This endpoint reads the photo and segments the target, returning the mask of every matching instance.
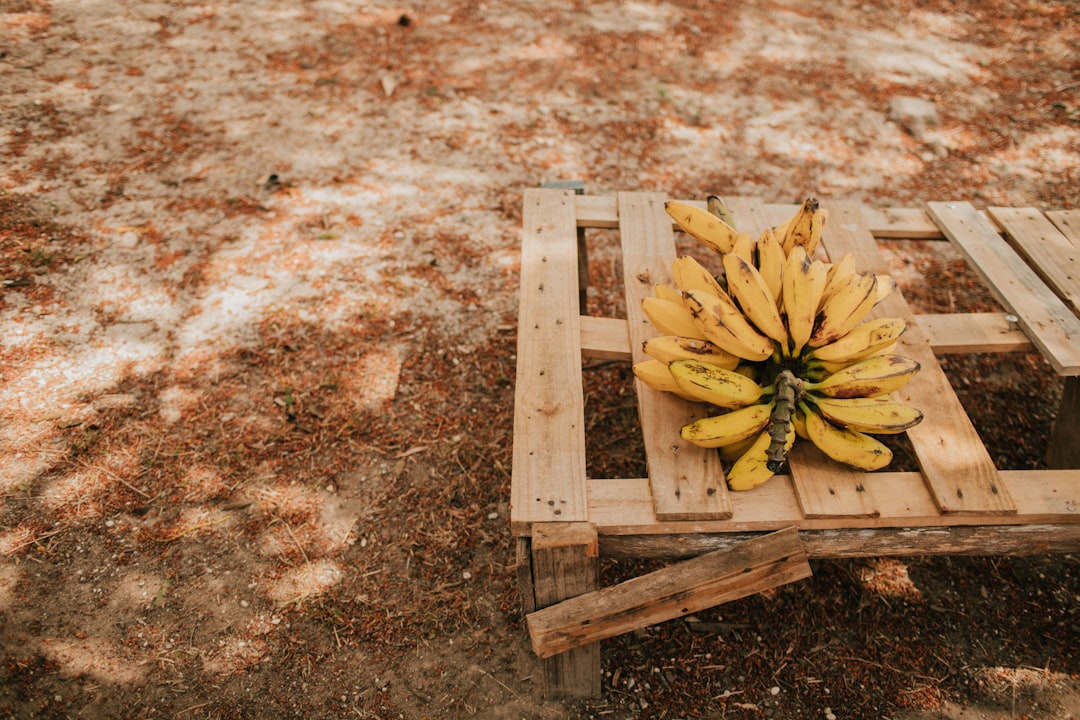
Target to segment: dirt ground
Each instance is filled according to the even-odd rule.
[[[0,0],[0,718],[727,718],[1056,719],[1080,717],[1080,561],[1067,557],[872,559],[815,563],[813,579],[605,643],[603,697],[576,703],[545,697],[521,619],[508,517],[521,190],[550,180],[582,179],[591,193],[655,189],[679,198],[732,193],[791,203],[809,194],[903,207],[938,199],[1075,209],[1080,178],[1080,4],[1073,2],[699,2],[419,2],[408,5],[311,0],[234,2],[95,0]],[[1061,384],[1037,356],[945,358],[1000,468],[1040,467]],[[957,258],[939,243],[899,242],[887,248],[909,302],[924,311],[994,307]],[[610,364],[588,370],[591,425],[614,441],[590,455],[591,472],[642,472],[628,368]],[[590,310],[611,301],[600,234]],[[898,96],[932,102],[926,123],[889,114]],[[637,563],[607,564],[606,580],[640,573]]]

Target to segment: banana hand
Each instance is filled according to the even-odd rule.
[[[762,388],[753,380],[739,373],[695,360],[678,360],[669,364],[668,368],[676,383],[683,392],[699,401],[725,408],[741,408],[757,403],[763,394]]]
[[[881,318],[867,321],[857,326],[845,335],[832,343],[813,349],[809,354],[810,358],[831,363],[841,363],[850,362],[873,354],[895,343],[906,329],[906,321],[901,318]]]
[[[684,304],[656,297],[644,297],[641,303],[642,310],[654,327],[661,333],[667,335],[674,335],[702,339],[706,339],[691,313]]]
[[[729,292],[735,297],[746,317],[764,334],[782,345],[786,346],[788,334],[781,317],[771,291],[757,268],[734,253],[728,253],[722,257]]]
[[[817,315],[818,306],[825,286],[826,276],[825,266],[819,262],[812,261],[802,246],[796,246],[788,256],[784,265],[782,277],[782,300],[791,342],[791,354],[798,356],[811,337]]]
[[[832,374],[818,382],[807,382],[804,387],[807,392],[837,398],[867,397],[892,393],[907,384],[920,369],[920,365],[916,360],[898,355],[878,355],[857,361]]]
[[[754,436],[769,424],[773,403],[751,405],[722,414],[703,418],[684,425],[681,429],[681,437],[695,445],[707,448],[715,448],[732,446]]]
[[[806,398],[825,419],[838,427],[863,433],[876,434],[897,434],[917,425],[923,418],[923,414],[920,410],[887,396],[844,398],[820,397],[809,393]]]
[[[725,351],[707,340],[668,335],[651,338],[643,342],[643,351],[652,357],[666,364],[678,360],[694,359],[733,371],[740,363],[740,358]]]
[[[776,473],[770,468],[769,449],[773,439],[769,430],[765,430],[761,433],[750,447],[732,465],[727,474],[727,480],[729,488],[734,491],[745,491],[760,485],[770,479]],[[792,425],[789,425],[786,440],[786,449],[789,450],[794,443],[796,436]]]
[[[805,430],[811,442],[827,456],[836,461],[867,471],[878,470],[888,465],[892,458],[892,451],[879,441],[867,434],[834,426],[807,403],[803,402],[800,406],[804,419]]]
[[[665,203],[665,210],[682,230],[703,244],[720,253],[730,252],[734,246],[738,233],[728,224],[705,209],[680,201],[670,200]]]
[[[847,334],[866,318],[876,303],[877,295],[876,289],[877,277],[872,274],[857,274],[849,281],[822,300],[817,314],[814,330],[807,344],[812,347],[819,347],[833,342]]]

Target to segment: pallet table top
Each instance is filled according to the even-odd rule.
[[[576,196],[569,190],[530,189],[524,199],[511,525],[515,536],[531,536],[536,523],[588,522],[603,536],[647,536],[761,532],[793,527],[809,531],[872,531],[883,528],[996,527],[1080,525],[1080,470],[998,471],[936,360],[935,352],[1040,351],[1059,375],[1080,376],[1080,280],[1075,268],[1080,212],[1001,208],[978,211],[968,203],[929,203],[927,209],[875,210],[851,203],[822,202],[831,211],[822,245],[835,256],[853,251],[860,269],[886,271],[875,238],[946,239],[958,248],[1006,309],[1005,313],[914,315],[898,292],[887,298],[874,313],[904,317],[910,323],[899,352],[918,359],[924,369],[900,394],[925,412],[924,422],[907,433],[919,462],[919,471],[862,473],[830,461],[807,444],[798,444],[789,459],[790,471],[749,492],[728,492],[717,454],[681,442],[676,429],[704,408],[636,383],[650,478],[599,479],[586,476],[582,356],[638,361],[642,339],[655,333],[640,311],[640,299],[667,278],[676,252],[673,227],[662,206],[667,197],[657,193],[619,193],[613,196]],[[618,228],[622,251],[627,318],[590,318],[579,311],[577,228]],[[723,198],[738,219],[740,230],[754,235],[789,218],[795,207],[742,197]]]

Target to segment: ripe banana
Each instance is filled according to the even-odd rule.
[[[781,242],[771,229],[767,229],[758,241],[756,246],[757,254],[757,266],[762,277],[769,288],[775,303],[779,306],[781,301],[783,267],[786,259]]]
[[[752,265],[754,262],[754,255],[756,244],[752,237],[749,233],[742,233],[737,236],[733,245],[731,252]]]
[[[656,329],[666,335],[676,335],[694,338],[704,339],[705,337],[691,313],[683,303],[654,297],[644,297],[641,302],[643,312]]]
[[[891,275],[882,273],[877,273],[876,297],[875,304],[880,302],[897,290],[897,282]]]
[[[727,293],[713,294],[700,291],[686,291],[683,295],[685,307],[689,310],[696,323],[699,333],[724,350],[746,360],[761,361],[770,357],[774,351],[773,341],[756,330],[741,312]]]
[[[661,283],[654,286],[654,295],[658,298],[675,302],[681,305],[682,303],[682,295],[680,290],[670,285]]]
[[[856,274],[853,278],[822,300],[815,321],[815,327],[807,344],[813,347],[818,347],[831,343],[847,334],[866,318],[876,303],[876,276],[872,274]]]
[[[721,256],[729,291],[738,302],[744,315],[765,335],[786,347],[788,334],[771,292],[760,272],[751,264],[734,253],[729,253]]]
[[[891,393],[900,388],[910,381],[920,368],[919,363],[913,359],[897,355],[879,355],[856,361],[818,382],[809,382],[804,385],[805,391],[836,398],[866,397]]]
[[[668,364],[655,359],[634,363],[632,369],[635,377],[648,386],[659,391],[670,392],[684,399],[697,402],[695,398],[685,393],[677,384],[669,369]]]
[[[796,213],[787,223],[783,240],[783,246],[785,253],[790,254],[793,247],[802,246],[812,258],[821,237],[827,214],[820,207],[818,199],[810,197],[806,199]]]
[[[802,246],[795,246],[785,261],[782,277],[782,300],[791,342],[790,353],[797,357],[812,335],[819,302],[825,286],[826,274],[825,266],[819,262],[812,261]],[[785,344],[782,349],[788,350]]]
[[[879,318],[862,323],[840,338],[829,344],[815,348],[808,354],[811,358],[830,363],[848,362],[868,356],[896,342],[906,329],[906,322],[901,318]]]
[[[732,228],[736,228],[736,224],[734,220],[734,216],[724,203],[720,197],[715,195],[709,195],[706,200],[706,206],[708,211],[720,219],[726,224]]]
[[[692,256],[680,256],[673,261],[671,271],[675,284],[681,291],[694,290],[701,290],[708,293],[717,294],[721,293],[724,289],[709,270]]]
[[[680,201],[670,200],[665,203],[665,210],[680,228],[700,242],[716,251],[721,253],[730,252],[734,246],[738,233],[728,224],[705,209]]]
[[[716,448],[734,445],[754,436],[769,424],[774,403],[750,405],[721,414],[699,419],[685,425],[681,429],[681,437],[695,445],[707,448]]]
[[[887,395],[868,397],[842,398],[820,397],[811,393],[805,397],[825,419],[838,427],[863,433],[882,434],[897,434],[917,425],[923,419],[923,414],[920,410],[894,399]]]
[[[700,401],[720,407],[735,409],[754,404],[763,396],[762,388],[753,380],[739,373],[695,360],[678,360],[669,363],[668,368],[679,388],[685,393]]]
[[[838,260],[828,265],[828,269],[826,287],[822,296],[822,302],[826,299],[838,288],[849,282],[857,272],[855,255],[849,252],[840,257]]]
[[[708,340],[669,335],[650,338],[643,343],[643,351],[652,357],[666,364],[676,360],[695,359],[730,370],[734,370],[740,362],[740,358],[723,350]]]
[[[729,488],[734,491],[742,491],[749,490],[763,483],[771,478],[776,473],[770,466],[769,449],[774,441],[768,429],[758,435],[755,441],[732,465],[727,474],[727,480]],[[796,436],[793,425],[789,424],[785,440],[785,452],[793,445]]]
[[[867,434],[849,429],[842,429],[833,425],[807,403],[803,401],[800,406],[804,419],[806,433],[812,443],[830,458],[863,470],[870,471],[880,469],[888,465],[892,458],[892,451],[879,441]]]

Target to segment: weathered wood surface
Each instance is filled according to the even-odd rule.
[[[941,513],[975,514],[1014,513],[1016,509],[1006,487],[1001,482],[993,461],[918,325],[912,322],[898,343],[897,353],[917,360],[922,368],[911,382],[892,395],[923,410],[924,418],[920,424],[907,431],[926,482]],[[830,218],[823,241],[834,260],[847,252],[855,255],[858,268],[865,272],[888,273],[887,265],[862,217],[859,206],[847,203],[830,203]],[[895,292],[879,302],[871,313],[871,317],[901,317],[910,321],[912,314],[900,292]]]
[[[987,218],[968,203],[956,202],[930,202],[927,210],[952,243],[967,259],[970,266],[1009,312],[1016,316],[1021,327],[1058,373],[1064,375],[1080,375],[1080,320],[1007,243]]]
[[[512,516],[515,523],[587,520],[584,408],[581,372],[581,337],[578,298],[576,228],[573,191],[529,189],[524,197],[520,298],[519,302],[512,480]]]
[[[533,603],[536,608],[554,606],[568,599],[595,592],[599,586],[599,562],[598,539],[595,529],[587,523],[543,523],[536,526],[531,542],[531,560]],[[545,692],[550,696],[591,697],[600,693],[600,651],[599,644],[576,649],[545,660],[543,666]]]
[[[606,639],[680,617],[810,576],[811,571],[797,531],[789,529],[753,538],[584,595],[580,595],[531,614],[526,618],[534,652],[541,657],[550,657]]]
[[[657,518],[674,520],[730,518],[731,510],[723,470],[717,453],[685,442],[678,436],[678,427],[706,415],[706,407],[651,388],[635,379],[640,417]],[[653,295],[656,283],[671,283],[670,268],[676,253],[670,219],[663,208],[665,196],[657,193],[620,193],[618,197],[623,258],[624,287],[628,317],[627,328],[632,360],[636,362],[648,359],[641,348],[644,340],[658,334],[641,310],[641,299]]]
[[[907,528],[875,528],[867,529],[845,528],[800,531],[800,537],[808,559],[864,557],[898,557],[948,555],[967,556],[1013,556],[1074,553],[1080,550],[1080,524],[1058,525],[1026,525],[962,526]],[[755,537],[758,533],[726,532],[715,534],[680,533],[669,535],[605,535],[601,537],[600,550],[604,558],[677,559],[725,549]]]
[[[1062,233],[1052,220],[1036,208],[1019,208],[991,207],[986,210],[990,216],[1003,229],[1010,244],[1036,273],[1066,304],[1075,313],[1080,312],[1080,248],[1074,240]]]

